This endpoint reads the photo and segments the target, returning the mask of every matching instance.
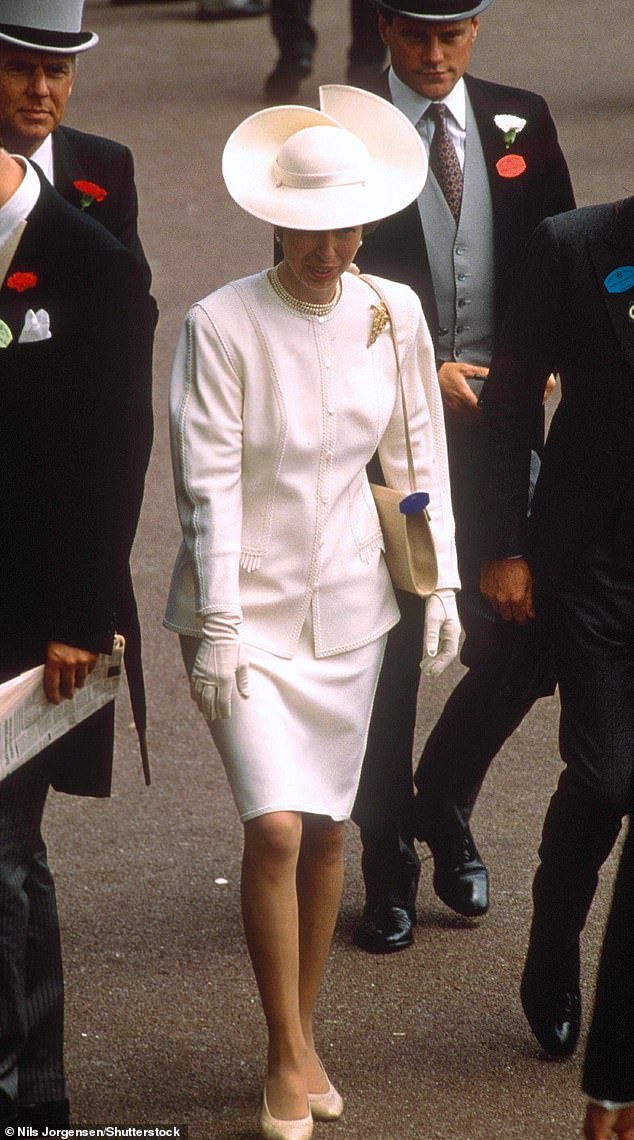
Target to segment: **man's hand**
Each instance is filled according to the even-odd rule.
[[[520,626],[535,617],[533,602],[532,575],[527,562],[522,558],[511,558],[486,562],[482,565],[480,581],[480,590],[501,617],[506,621],[515,620]]]
[[[88,675],[92,672],[97,661],[97,654],[59,642],[53,641],[47,644],[47,649],[44,673],[44,685],[46,697],[51,703],[58,704],[64,699],[69,699],[74,696],[76,689],[82,688]]]
[[[584,1134],[585,1140],[611,1140],[616,1137],[620,1140],[634,1140],[634,1107],[628,1107],[613,1111],[601,1107],[590,1102],[587,1108],[584,1126]]]
[[[475,419],[481,415],[481,410],[478,405],[478,396],[473,392],[468,383],[468,379],[479,378],[485,379],[488,374],[487,368],[474,365],[451,362],[445,362],[439,367],[438,376],[444,404],[448,410],[464,418]]]

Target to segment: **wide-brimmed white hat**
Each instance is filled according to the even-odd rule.
[[[404,208],[417,197],[423,187],[427,172],[427,155],[416,129],[396,107],[371,92],[339,84],[320,87],[321,110],[295,105],[269,107],[252,115],[235,129],[225,146],[222,163],[223,176],[230,195],[248,214],[281,227],[308,230],[335,229],[377,221]]]
[[[6,43],[29,50],[54,53],[73,54],[84,51],[98,43],[97,33],[82,32],[81,27],[84,0],[0,0],[0,45]]]

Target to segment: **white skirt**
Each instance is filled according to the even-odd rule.
[[[348,819],[354,803],[367,739],[371,711],[386,641],[385,635],[358,649],[319,659],[315,657],[312,624],[309,617],[304,626],[298,647],[293,659],[284,659],[250,646],[244,646],[249,657],[250,697],[245,700],[234,690],[231,719],[214,721],[210,726],[211,735],[222,760],[241,821],[281,810],[326,815],[336,820]],[[187,673],[191,671],[199,642],[196,638],[180,637]]]

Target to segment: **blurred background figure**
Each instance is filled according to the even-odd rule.
[[[268,10],[264,0],[199,0],[196,13],[199,19],[210,21],[215,20],[227,20],[246,17],[264,16]],[[117,6],[128,6],[145,2],[147,0],[110,0],[111,3]]]
[[[199,19],[208,21],[233,19],[263,16],[269,11],[263,0],[199,0],[197,8],[197,15]]]
[[[312,0],[271,0],[270,7],[271,27],[278,46],[279,56],[275,67],[266,80],[264,90],[265,98],[271,102],[281,102],[296,97],[302,81],[312,73],[312,59],[317,43],[317,36],[311,21]],[[368,0],[350,0],[351,39],[348,51],[347,79],[350,84],[372,90],[385,65],[386,49],[379,33],[376,9]]]

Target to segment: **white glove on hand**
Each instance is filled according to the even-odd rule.
[[[246,699],[250,696],[249,683],[248,659],[239,639],[240,614],[227,612],[206,616],[203,626],[203,636],[195,660],[190,680],[191,696],[207,721],[230,718],[232,693],[235,685],[240,696]]]
[[[451,661],[457,656],[461,629],[454,590],[441,588],[427,598],[425,609],[424,634],[424,651],[421,666],[423,674],[434,677],[440,675]]]

